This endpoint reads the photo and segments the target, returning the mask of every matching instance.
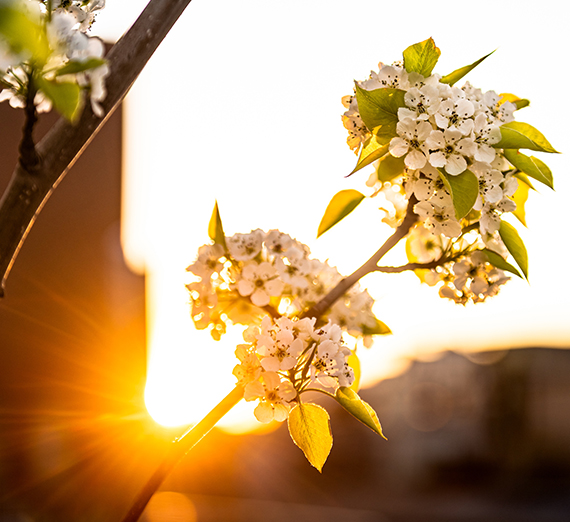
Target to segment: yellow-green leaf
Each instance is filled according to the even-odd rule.
[[[340,405],[353,416],[376,433],[386,439],[386,438],[383,434],[381,425],[377,415],[373,408],[369,404],[362,400],[359,396],[353,389],[346,387],[340,387],[335,394],[335,398]]]
[[[366,324],[361,325],[363,335],[367,336],[368,335],[387,335],[392,334],[391,329],[384,323],[375,317],[374,318],[375,324],[372,326],[364,325]]]
[[[488,54],[476,61],[469,65],[460,68],[445,76],[441,78],[441,82],[446,84],[453,85],[467,74],[477,66],[488,57],[496,51],[492,51],[492,52]]]
[[[208,236],[217,244],[223,246],[225,250],[226,248],[225,236],[219,211],[218,205],[216,201],[208,227]]]
[[[542,133],[532,126],[526,123],[513,121],[509,123],[503,124],[500,128],[502,139],[492,146],[496,148],[509,149],[527,149],[544,152],[553,153],[558,153],[547,140]]]
[[[508,101],[512,103],[516,106],[516,110],[526,107],[530,105],[530,101],[527,99],[522,99],[511,93],[501,93],[500,96],[499,105]]]
[[[331,228],[354,210],[365,197],[365,196],[358,191],[351,189],[347,189],[339,192],[332,198],[326,209],[318,228],[317,237],[319,237],[325,232]]]
[[[379,126],[383,126],[387,125],[395,130],[395,126],[398,121],[398,109],[406,106],[404,101],[405,91],[399,89],[389,88],[382,88],[369,91],[361,88],[356,82],[356,95],[359,113],[368,130],[372,131]]]
[[[351,173],[347,177],[351,175],[370,164],[388,154],[389,148],[389,143],[384,144],[379,140],[377,136],[374,135],[366,140],[361,151],[357,164]]]
[[[436,47],[434,40],[430,38],[426,40],[413,45],[409,47],[403,52],[404,66],[407,72],[416,72],[426,77],[430,76],[441,54],[440,49]]]
[[[96,68],[107,63],[106,60],[99,58],[91,58],[84,61],[69,61],[59,69],[55,73],[56,76],[62,76],[68,74],[73,74]]]
[[[539,159],[533,156],[527,156],[514,149],[504,149],[504,157],[516,168],[531,177],[553,189],[553,178],[552,173],[548,166]]]
[[[62,82],[50,80],[41,77],[37,77],[36,82],[38,87],[51,101],[56,110],[63,116],[71,122],[75,122],[81,113],[82,105],[81,89],[75,82]]]
[[[404,156],[400,157],[395,157],[390,154],[387,154],[380,159],[377,170],[377,176],[379,181],[384,182],[388,182],[392,180],[403,173],[405,169]]]
[[[291,410],[288,419],[288,424],[289,432],[294,443],[301,449],[312,466],[321,472],[331,450],[333,441],[330,425],[330,419],[326,410],[319,405],[308,403],[300,403]]]
[[[526,279],[528,279],[528,256],[526,248],[516,229],[511,225],[505,221],[501,221],[499,232],[501,238],[507,249],[523,273]]]
[[[450,175],[442,169],[438,169],[441,178],[451,195],[455,211],[456,218],[460,219],[467,215],[473,207],[477,199],[479,187],[477,177],[471,171],[467,170],[458,175]]]
[[[507,271],[516,275],[522,278],[520,272],[512,265],[505,260],[502,256],[495,252],[489,249],[481,249],[486,255],[489,263],[498,268],[504,271]]]

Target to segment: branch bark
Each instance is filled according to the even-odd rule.
[[[56,123],[36,148],[40,163],[32,169],[25,166],[26,162],[19,161],[0,203],[0,296],[4,295],[6,281],[18,253],[32,225],[53,191],[120,103],[152,55],[191,0],[151,0],[132,27],[113,47],[107,57],[111,71],[107,79],[107,95],[102,105],[106,116],[102,119],[96,116],[87,104],[79,121],[75,125],[62,118]]]
[[[198,423],[173,442],[167,456],[137,495],[131,507],[128,512],[122,520],[122,522],[135,522],[138,520],[152,496],[158,489],[166,477],[183,457],[212,429],[223,416],[227,413],[243,398],[244,390],[243,386],[237,385],[219,404]]]
[[[378,271],[377,265],[381,258],[403,238],[407,235],[412,226],[417,222],[418,216],[413,212],[414,205],[418,202],[413,194],[409,199],[405,217],[395,231],[372,257],[353,273],[340,281],[328,294],[311,308],[304,313],[302,317],[319,317],[355,284],[363,277],[371,272]]]

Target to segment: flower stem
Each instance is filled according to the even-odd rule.
[[[317,303],[303,314],[302,317],[314,317],[318,318],[364,276],[370,273],[378,270],[378,263],[380,259],[404,237],[405,237],[416,222],[418,218],[413,209],[418,201],[413,194],[409,200],[406,214],[403,220],[392,235],[385,242],[375,254],[353,273],[340,281],[332,290]]]
[[[160,486],[166,477],[176,465],[216,424],[227,413],[243,398],[244,388],[238,385],[197,424],[188,430],[181,436],[174,440],[166,457],[145,485],[140,491],[127,514],[122,520],[122,522],[136,522],[143,512],[150,499]]]

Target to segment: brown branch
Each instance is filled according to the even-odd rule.
[[[410,271],[418,269],[431,269],[435,268],[444,264],[451,260],[448,258],[441,258],[432,262],[424,263],[409,263],[405,265],[395,267],[391,266],[380,266],[376,267],[374,271],[384,273],[400,273],[406,271]]]
[[[321,300],[303,314],[303,317],[319,317],[342,296],[357,282],[366,275],[377,270],[379,260],[404,237],[406,236],[411,228],[416,222],[418,217],[414,212],[413,207],[418,202],[413,194],[409,200],[406,214],[403,220],[392,235],[386,241],[374,255],[352,274],[344,278]]]
[[[219,404],[198,423],[173,442],[166,457],[138,494],[128,512],[122,520],[122,522],[136,522],[143,512],[151,497],[158,489],[166,477],[183,457],[212,429],[220,419],[238,403],[243,398],[244,388],[238,384]]]
[[[35,143],[33,137],[33,131],[38,119],[38,115],[35,104],[35,98],[37,91],[34,79],[33,70],[27,72],[27,76],[28,80],[26,92],[25,121],[22,131],[22,139],[19,148],[19,162],[23,169],[31,174],[36,174],[40,164],[40,158],[37,152]]]
[[[154,52],[191,0],[151,0],[133,26],[113,47],[107,57],[111,71],[106,83],[107,95],[102,105],[106,116],[100,120],[87,105],[78,123],[72,124],[62,118],[52,128],[36,148],[39,160],[38,168],[32,168],[26,160],[18,162],[8,186],[0,202],[0,297],[3,293],[7,278],[22,245],[38,214],[55,188],[120,103]]]

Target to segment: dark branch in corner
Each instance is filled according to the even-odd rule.
[[[78,122],[74,125],[62,118],[56,123],[36,148],[33,144],[32,133],[35,115],[27,111],[23,138],[20,150],[21,156],[6,190],[0,201],[0,297],[3,293],[7,278],[22,245],[37,216],[53,191],[122,100],[152,55],[191,0],[151,0],[138,19],[129,30],[113,47],[107,57],[111,71],[106,83],[107,96],[102,105],[106,116],[102,119],[96,117],[87,104]],[[28,96],[36,95],[32,85]],[[31,146],[36,152],[36,157],[31,151]]]

